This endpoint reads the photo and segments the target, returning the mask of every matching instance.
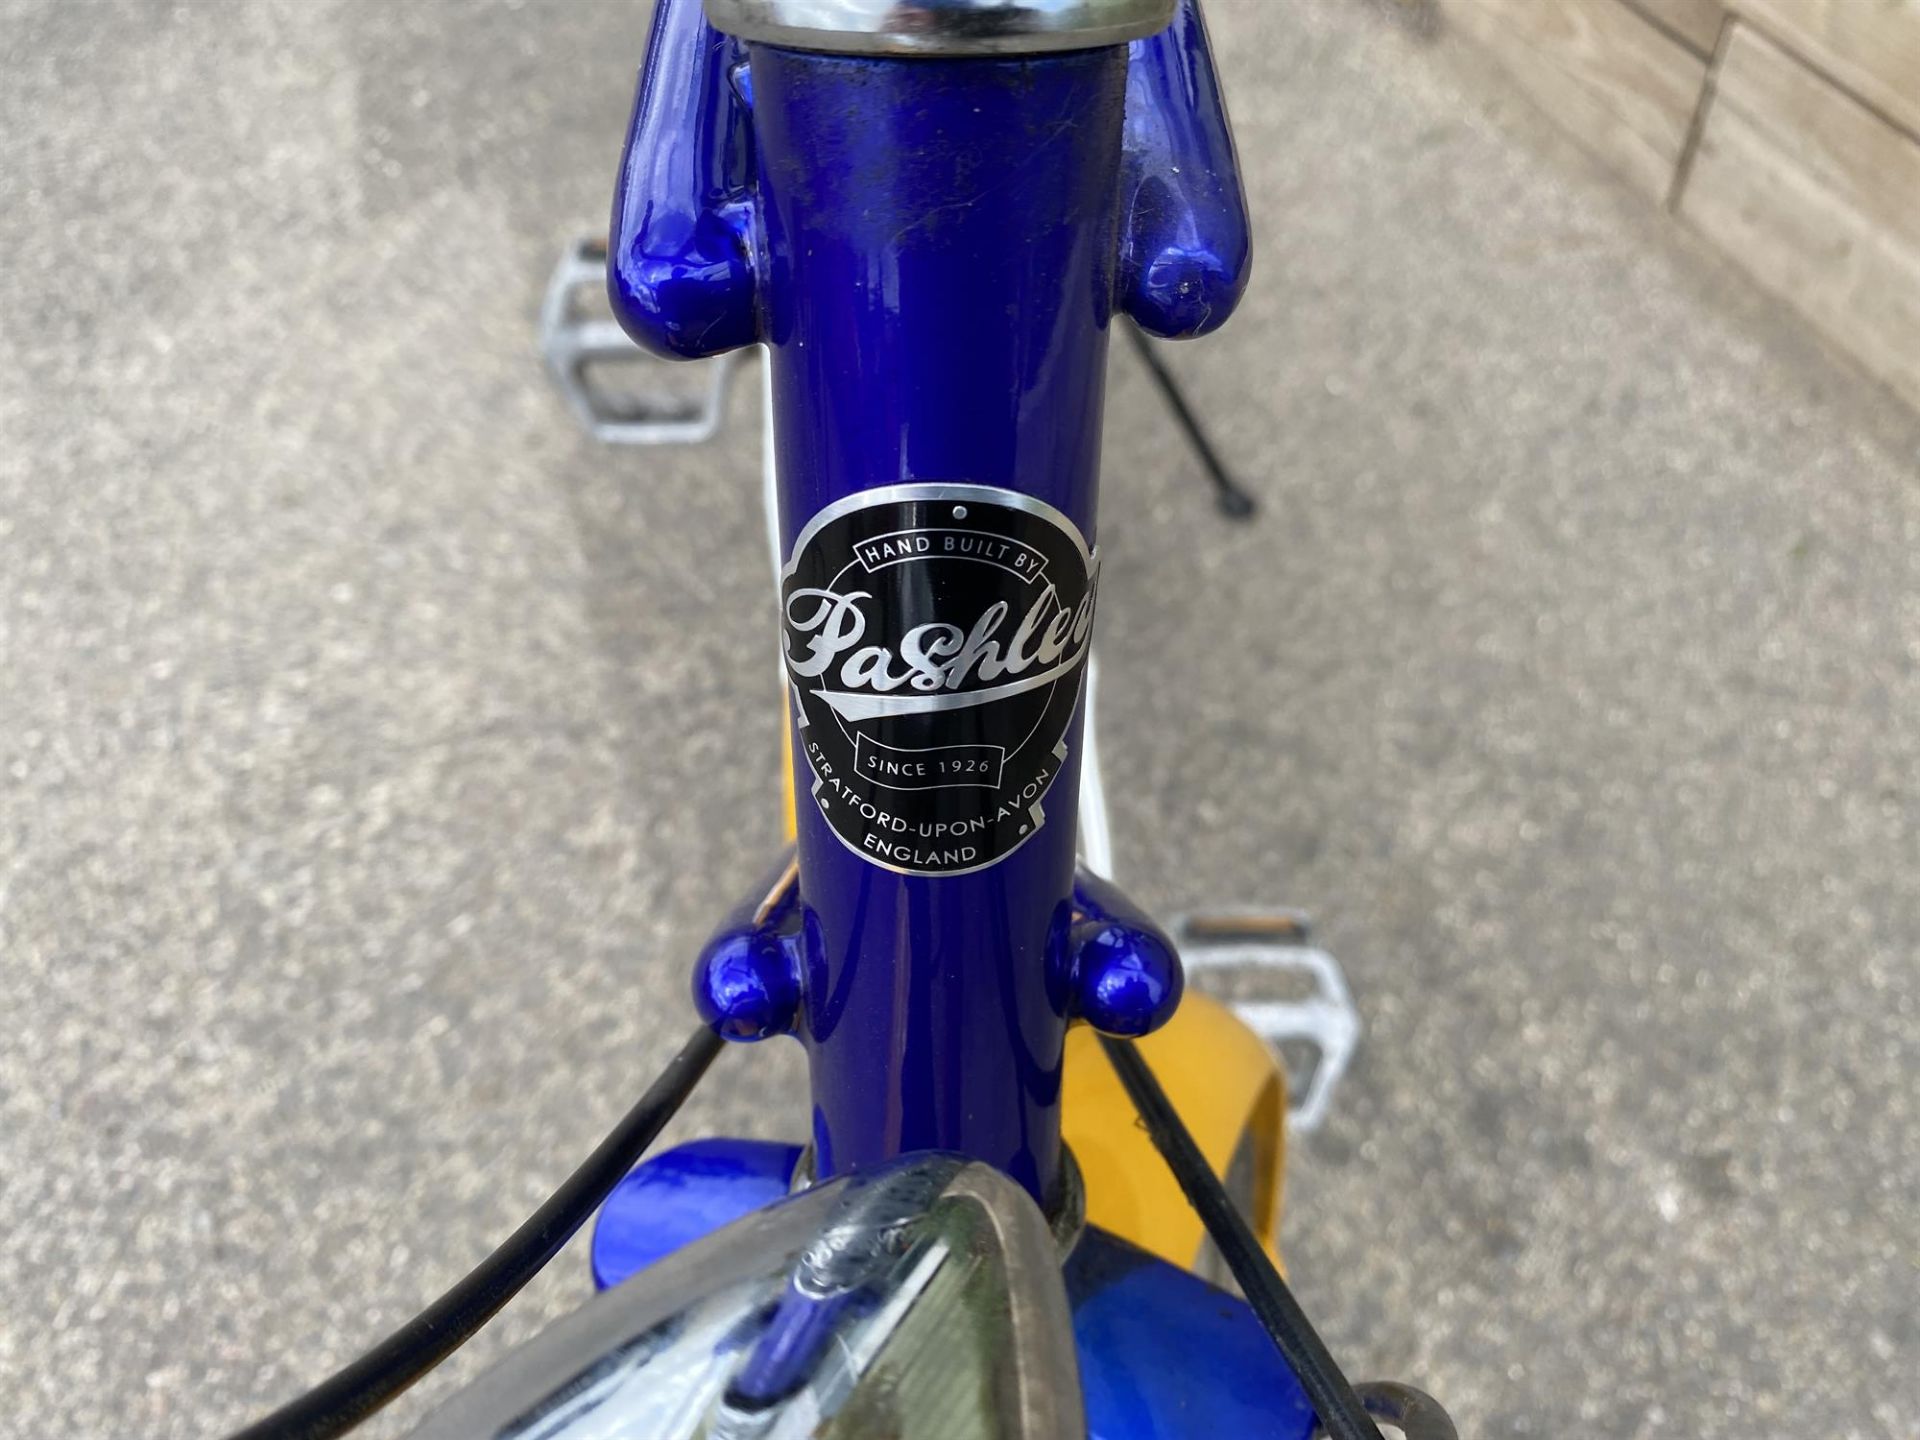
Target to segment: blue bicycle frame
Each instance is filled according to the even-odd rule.
[[[796,1035],[810,1056],[813,1172],[826,1179],[918,1151],[953,1151],[997,1166],[1048,1207],[1064,1187],[1060,1102],[1065,1029],[1077,1018],[1115,1035],[1145,1034],[1169,1018],[1181,995],[1180,963],[1167,937],[1113,886],[1075,868],[1083,661],[1097,593],[1097,487],[1108,334],[1122,314],[1156,337],[1199,336],[1226,321],[1248,281],[1250,237],[1231,138],[1196,0],[1098,0],[1166,13],[1167,25],[1131,41],[1043,54],[941,58],[853,55],[734,38],[712,27],[696,0],[660,0],[627,141],[609,244],[609,296],[627,332],[656,354],[693,359],[760,342],[770,357],[798,849],[789,871],[756,890],[702,952],[693,983],[702,1018],[729,1039]],[[1196,1277],[1090,1228],[1065,1268],[1090,1434],[1109,1440],[1213,1434],[1309,1435],[1313,1411],[1252,1313]],[[673,1151],[638,1168],[602,1212],[593,1254],[603,1288],[786,1193],[797,1148],[718,1140]],[[947,618],[968,596],[986,606],[973,626]],[[919,563],[940,546],[974,564]],[[923,725],[910,745],[882,721]]]
[[[1109,881],[1076,863],[1078,798],[1099,577],[1096,506],[1107,340],[1119,316],[1163,339],[1203,334],[1228,318],[1248,280],[1249,226],[1198,0],[704,0],[659,0],[621,170],[607,255],[610,301],[627,333],[660,356],[701,359],[758,343],[768,350],[783,656],[796,804],[794,851],[721,927],[697,959],[692,995],[704,1025],[598,1149],[508,1241],[404,1327],[236,1439],[341,1435],[470,1336],[599,1206],[591,1259],[603,1295],[449,1400],[417,1434],[439,1440],[487,1435],[983,1435],[1178,1440],[1224,1435],[1377,1437],[1371,1413],[1424,1440],[1454,1440],[1445,1412],[1409,1386],[1350,1386],[1279,1277],[1267,1239],[1277,1203],[1279,1066],[1252,1030],[1201,1005],[1156,1045],[1188,1046],[1182,1083],[1216,1112],[1206,1150],[1130,1038],[1168,1022],[1182,996],[1182,966],[1169,938]],[[714,1059],[716,1038],[797,1037],[811,1063],[811,1147],[713,1138],[634,1162]],[[1210,1259],[1129,1208],[1137,1149],[1112,1142],[1135,1115],[1251,1306],[1192,1272]],[[1132,1110],[1106,1114],[1076,1068],[1073,1141],[1089,1158],[1087,1181],[1060,1138],[1068,1025],[1091,1025]],[[1241,1102],[1219,1072],[1253,1045]],[[570,383],[602,342],[561,349]],[[1260,1135],[1273,1139],[1260,1203]]]
[[[663,355],[700,358],[759,341],[771,356],[782,544],[789,555],[816,518],[907,486],[972,487],[1055,515],[1093,546],[1107,337],[1118,312],[1160,337],[1200,335],[1226,320],[1247,282],[1250,238],[1232,146],[1203,25],[1193,0],[1181,0],[1168,26],[1146,39],[1050,54],[950,59],[855,56],[739,41],[712,28],[696,0],[660,0],[628,138],[609,246],[610,294],[621,322],[640,344]],[[1067,1021],[1080,1015],[1115,1033],[1143,1034],[1169,1015],[1180,993],[1179,965],[1163,935],[1111,888],[1074,885],[1079,714],[1070,716],[1012,853],[969,872],[928,874],[855,849],[828,819],[833,795],[795,704],[799,895],[767,916],[744,910],[704,955],[694,988],[705,1017],[736,1039],[793,1032],[811,1057],[815,1171],[826,1177],[918,1149],[954,1150],[1003,1168],[1044,1202],[1058,1184],[1061,1053]]]

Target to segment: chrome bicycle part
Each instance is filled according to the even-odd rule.
[[[704,0],[708,19],[716,29],[752,41],[836,53],[946,57],[1031,54],[1125,43],[1163,30],[1173,18],[1175,0]]]
[[[1239,1018],[1280,1053],[1289,1066],[1289,1124],[1296,1132],[1310,1132],[1321,1126],[1359,1041],[1362,1026],[1339,962],[1328,952],[1311,944],[1308,918],[1296,911],[1247,909],[1177,917],[1171,930],[1190,979],[1229,1004]],[[1297,1074],[1287,1047],[1309,1047],[1313,1062]],[[1304,983],[1308,993],[1297,998],[1281,998],[1274,993]],[[1243,984],[1229,983],[1237,972]]]
[[[1060,1260],[1063,1264],[1070,1256],[1086,1228],[1086,1194],[1084,1177],[1070,1147],[1063,1146],[1060,1180],[1057,1192],[1044,1214]],[[797,1194],[813,1188],[817,1182],[813,1147],[810,1141],[801,1150],[790,1177],[789,1193]]]
[[[659,383],[658,376],[677,367],[641,351],[604,309],[607,255],[604,240],[588,236],[570,243],[552,272],[540,312],[540,345],[549,370],[581,424],[602,443],[628,445],[693,444],[713,438],[722,423],[729,386],[745,352],[733,352],[680,368],[704,373],[704,387],[689,397]],[[617,372],[644,377],[644,382],[617,389],[600,382],[598,375]]]
[[[1077,816],[1080,860],[1084,868],[1103,879],[1113,879],[1113,859],[1110,814],[1106,797],[1097,723],[1097,702],[1100,673],[1098,652],[1089,656],[1083,696],[1082,776]]]
[[[1056,1242],[1044,1216],[1022,1188],[992,1167],[947,1154],[924,1153],[808,1189],[672,1254],[544,1332],[456,1396],[415,1432],[415,1440],[477,1440],[481,1437],[593,1440],[632,1435],[655,1440],[794,1440],[892,1436],[904,1440],[1059,1440],[1086,1435],[1075,1344]]]

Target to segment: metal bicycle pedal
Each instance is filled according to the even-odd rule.
[[[607,245],[600,237],[582,237],[568,246],[552,271],[540,312],[540,344],[548,369],[580,423],[602,443],[629,445],[693,444],[711,439],[721,427],[729,385],[744,353],[737,351],[694,363],[660,360],[639,349],[612,317],[605,302]],[[674,372],[702,376],[703,386],[687,394],[685,387],[661,384],[661,377]],[[606,382],[613,372],[625,372],[632,383],[617,387]]]
[[[1271,909],[1243,909],[1185,915],[1175,919],[1173,932],[1188,978],[1202,979],[1202,988],[1224,1003],[1279,1054],[1289,1071],[1289,1126],[1297,1132],[1311,1132],[1322,1124],[1359,1040],[1361,1024],[1340,964],[1329,952],[1311,944],[1311,925],[1303,912]],[[1297,1052],[1310,1047],[1311,1063],[1301,1064]]]

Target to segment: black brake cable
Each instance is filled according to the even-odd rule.
[[[469,1339],[550,1260],[598,1208],[679,1109],[725,1043],[703,1026],[694,1034],[635,1105],[586,1160],[504,1243],[424,1310],[371,1349],[304,1394],[233,1434],[228,1440],[334,1440],[395,1398]]]
[[[1102,1045],[1153,1140],[1268,1335],[1300,1383],[1326,1434],[1333,1440],[1383,1440],[1379,1429],[1198,1147],[1136,1046],[1127,1040],[1102,1035]]]

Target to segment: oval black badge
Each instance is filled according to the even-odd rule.
[[[1059,510],[1017,492],[969,484],[915,483],[865,491],[822,509],[798,535],[782,579],[786,671],[795,693],[801,750],[813,772],[812,794],[831,829],[853,851],[889,869],[919,875],[957,875],[989,866],[1013,851],[1046,822],[1043,800],[1068,752],[1065,742],[1091,640],[1098,567],[1076,526]]]

